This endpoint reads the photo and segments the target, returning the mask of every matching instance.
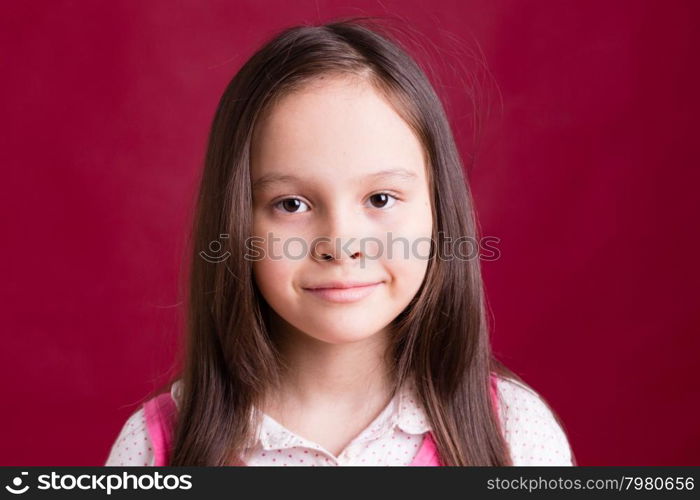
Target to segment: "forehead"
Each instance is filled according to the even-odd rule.
[[[336,76],[326,76],[280,99],[266,114],[256,128],[251,147],[251,176],[255,178],[263,175],[287,173],[317,177],[322,176],[338,181],[348,176],[356,177],[364,173],[369,174],[382,170],[399,167],[415,172],[420,178],[425,176],[424,155],[422,145],[411,128],[377,90],[365,81]]]

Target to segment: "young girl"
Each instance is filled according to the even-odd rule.
[[[531,388],[497,361],[491,354],[478,256],[466,259],[451,242],[478,236],[470,192],[442,104],[418,64],[378,29],[356,19],[323,25],[290,28],[272,39],[243,66],[225,91],[213,121],[195,219],[193,259],[191,265],[185,367],[165,392],[153,396],[127,420],[105,465],[575,465],[569,443],[553,411]],[[214,241],[220,250],[218,257],[208,254]]]

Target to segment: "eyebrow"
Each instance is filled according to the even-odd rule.
[[[303,182],[303,179],[291,174],[283,174],[271,173],[262,176],[253,183],[252,187],[255,191],[263,189],[277,183],[294,182]],[[372,179],[392,177],[408,181],[417,179],[417,174],[414,172],[404,168],[392,168],[379,171],[365,176],[366,179]],[[359,177],[356,181],[360,180]]]

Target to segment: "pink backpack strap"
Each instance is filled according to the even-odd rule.
[[[428,431],[425,436],[422,444],[416,456],[410,466],[441,466],[443,465],[439,456],[434,438],[432,432]],[[498,415],[499,402],[498,401],[497,377],[492,374],[490,378],[490,391],[492,403]]]
[[[144,408],[147,430],[153,447],[154,457],[154,466],[166,466],[169,462],[177,407],[169,392],[158,395],[144,403]]]
[[[490,380],[490,391],[492,403],[494,409],[500,421],[499,404],[499,400],[497,380],[497,376],[491,373]]]
[[[431,431],[426,433],[418,452],[414,459],[409,466],[441,466],[442,464],[439,457],[436,444]]]

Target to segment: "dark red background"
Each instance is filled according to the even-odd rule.
[[[5,3],[0,16],[0,89],[4,101],[0,152],[3,188],[1,414],[0,465],[101,465],[121,426],[147,391],[164,380],[172,364],[181,311],[177,280],[210,120],[225,85],[263,40],[285,26],[357,14],[394,14],[408,21],[445,59],[433,64],[464,156],[471,151],[470,110],[459,70],[464,48],[477,40],[501,92],[492,91],[492,115],[471,179],[484,234],[500,238],[501,259],[483,264],[494,320],[494,343],[497,353],[540,392],[561,415],[581,465],[697,465],[700,440],[697,364],[700,342],[697,141],[698,39],[696,2],[583,1],[337,2],[138,1]]]

